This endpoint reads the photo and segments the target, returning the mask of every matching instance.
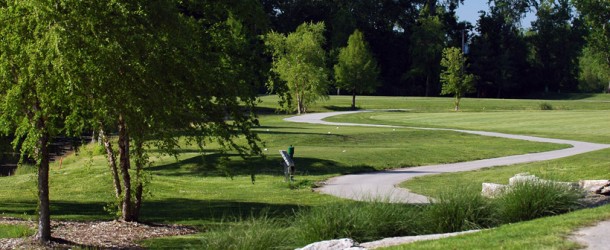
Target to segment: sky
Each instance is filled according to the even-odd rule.
[[[490,10],[487,4],[488,0],[464,0],[464,5],[460,5],[456,12],[460,21],[468,21],[474,26],[476,26],[476,22],[480,16],[479,11],[483,10],[487,12]],[[535,14],[531,13],[527,13],[529,14],[523,19],[521,24],[523,28],[531,28],[531,23],[535,18]]]

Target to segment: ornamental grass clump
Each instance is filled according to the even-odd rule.
[[[202,245],[200,249],[221,250],[236,250],[247,249],[256,250],[279,249],[285,249],[291,244],[290,233],[285,222],[265,216],[260,216],[262,217],[245,219],[224,229],[211,231],[201,240]]]
[[[299,212],[296,216],[294,225],[298,243],[309,243],[318,241],[342,238],[351,238],[359,242],[371,241],[387,237],[413,235],[417,234],[420,230],[420,225],[421,209],[417,206],[376,201],[371,202],[345,202],[326,205],[312,208],[311,210]]]
[[[537,218],[565,213],[578,209],[581,205],[579,201],[583,195],[582,191],[564,183],[539,180],[541,181],[528,181],[518,182],[514,184],[508,189],[496,200],[498,211],[498,217],[505,223],[509,223],[529,220]]]
[[[431,205],[426,209],[425,216],[427,220],[427,233],[444,233],[471,230],[492,227],[496,225],[494,204],[488,199],[479,194],[481,193],[469,191],[465,187],[457,190],[442,192],[437,199],[433,201]]]

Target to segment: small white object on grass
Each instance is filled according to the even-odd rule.
[[[269,129],[266,129],[266,131],[269,131]]]
[[[341,151],[344,153],[347,151],[345,150]]]
[[[339,129],[339,127],[336,127],[336,129]]]
[[[392,130],[395,131],[395,129]]]
[[[266,149],[265,147],[264,151],[268,151],[267,147]]]
[[[329,134],[331,134],[330,130],[328,133]]]

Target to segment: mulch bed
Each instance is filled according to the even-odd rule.
[[[191,234],[198,233],[195,229],[189,227],[176,225],[147,224],[132,222],[110,221],[77,222],[63,221],[52,221],[51,226],[53,241],[47,245],[40,245],[33,237],[10,239],[0,239],[0,249],[69,249],[76,246],[81,247],[101,249],[141,249],[142,247],[136,243],[148,238]],[[12,218],[0,218],[0,224],[25,225],[34,228],[36,227],[36,222],[23,220]]]

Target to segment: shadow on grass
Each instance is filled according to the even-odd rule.
[[[283,175],[283,167],[280,165],[282,160],[279,155],[275,156],[251,158],[244,160],[238,160],[226,161],[226,157],[239,157],[235,154],[230,155],[212,154],[202,156],[195,156],[172,163],[163,165],[154,166],[147,169],[153,174],[167,176],[204,176],[208,177],[231,176],[258,174]],[[297,174],[302,175],[316,175],[339,174],[370,172],[375,171],[373,167],[364,165],[360,166],[346,166],[333,161],[315,158],[310,158],[296,157],[294,160],[296,166]]]
[[[330,105],[328,106],[324,106],[324,108],[333,111],[354,111],[361,110],[361,108],[359,107],[354,108],[356,109],[352,109],[351,106],[342,106]]]
[[[108,220],[114,218],[103,208],[108,204],[101,202],[85,202],[63,201],[57,201],[51,200],[50,206],[52,219],[87,220]],[[22,217],[31,217],[37,215],[37,201],[24,201],[12,202],[3,202],[0,206],[0,214],[9,216]]]
[[[174,198],[154,201],[145,201],[142,208],[141,215],[141,219],[146,222],[175,223],[203,224],[207,222],[219,222],[223,221],[227,222],[264,215],[271,217],[278,218],[293,216],[294,212],[308,207],[289,204],[274,204],[251,202],[243,202],[227,200],[199,200],[189,199]]]

